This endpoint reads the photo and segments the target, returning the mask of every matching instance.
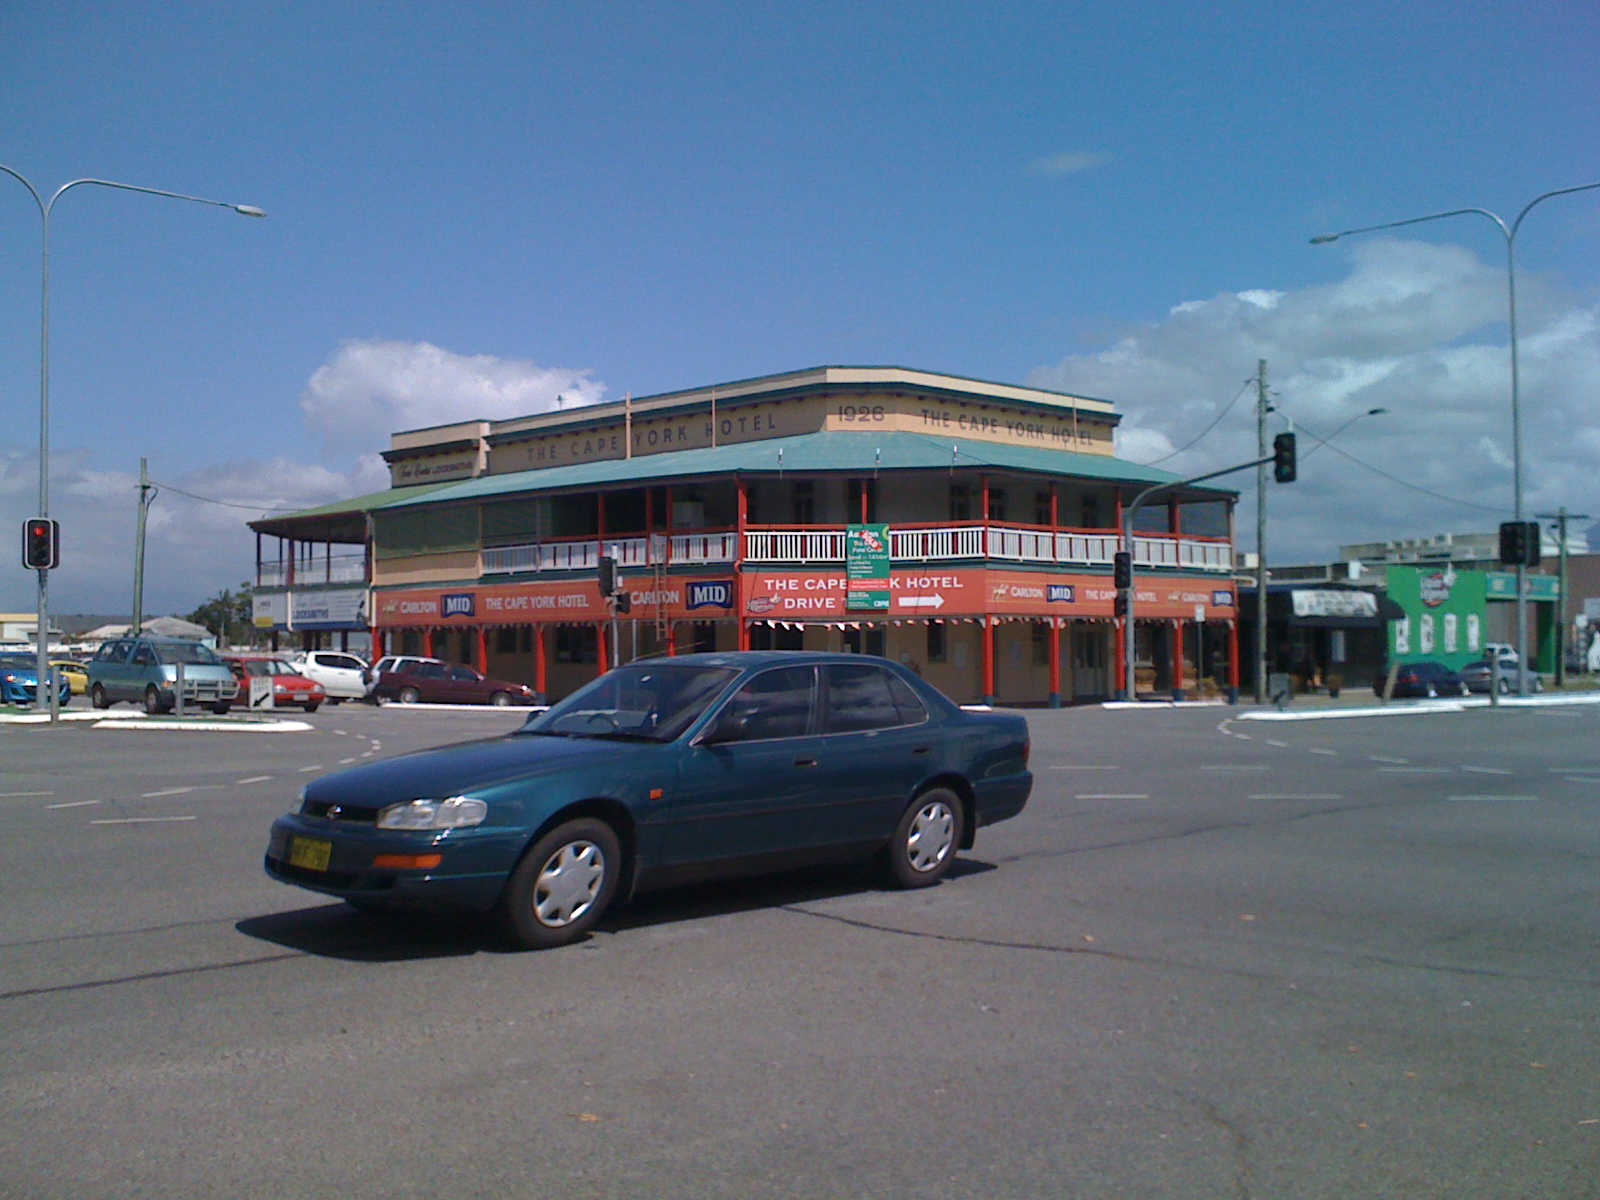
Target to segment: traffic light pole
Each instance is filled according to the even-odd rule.
[[[1137,512],[1144,502],[1154,494],[1203,482],[1276,462],[1275,454],[1197,476],[1151,486],[1138,493],[1123,513],[1122,545],[1131,565],[1134,547],[1134,523]],[[1125,616],[1124,658],[1123,669],[1126,700],[1133,701],[1137,699],[1135,676],[1136,653],[1135,642],[1135,603],[1137,583],[1135,578],[1123,591],[1123,605]]]

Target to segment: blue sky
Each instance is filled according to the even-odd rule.
[[[896,364],[1100,394],[1126,412],[1125,456],[1148,461],[1181,446],[1218,414],[1265,356],[1283,408],[1323,432],[1375,404],[1392,409],[1339,439],[1352,455],[1461,504],[1409,489],[1333,453],[1273,500],[1275,561],[1328,558],[1339,543],[1493,526],[1509,503],[1503,242],[1485,220],[1455,219],[1389,238],[1310,247],[1313,233],[1477,204],[1510,216],[1542,190],[1600,180],[1600,15],[1587,4],[1108,5],[931,3],[446,5],[41,4],[22,1],[0,11],[0,160],[46,190],[86,175],[262,206],[269,219],[88,187],[64,197],[52,220],[52,509],[65,523],[66,566],[52,578],[57,612],[127,610],[137,459],[173,488],[247,507],[205,506],[168,491],[154,508],[146,608],[184,611],[251,573],[250,516],[368,490],[389,429],[544,406],[555,392],[615,399],[827,363]],[[1592,510],[1600,449],[1600,191],[1542,205],[1519,236],[1530,505]],[[0,177],[0,516],[13,528],[37,503],[38,220],[22,187]],[[1171,467],[1199,471],[1250,454],[1254,430],[1246,399]],[[0,564],[0,610],[30,609],[34,582],[12,558]]]

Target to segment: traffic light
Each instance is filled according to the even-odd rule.
[[[617,563],[615,558],[608,556],[602,556],[599,561],[599,590],[603,598],[614,595],[618,589]]]
[[[1125,589],[1133,586],[1133,577],[1132,556],[1130,552],[1124,551],[1119,551],[1114,554],[1114,586],[1118,589]]]
[[[23,563],[26,569],[49,570],[59,566],[59,522],[44,517],[25,520],[23,528]]]
[[[1296,434],[1286,432],[1276,435],[1273,444],[1274,479],[1280,483],[1294,482],[1297,477],[1296,448]]]
[[[1114,599],[1114,616],[1117,618],[1126,618],[1128,611],[1128,598],[1125,592],[1119,592]]]
[[[1502,523],[1499,528],[1499,555],[1501,564],[1509,566],[1537,566],[1541,560],[1541,537],[1539,525],[1535,522],[1513,522]]]
[[[626,614],[631,612],[631,595],[625,590],[618,592],[615,596],[615,611],[619,614]]]

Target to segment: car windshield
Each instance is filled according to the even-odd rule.
[[[299,674],[290,665],[279,660],[242,660],[242,664],[246,673],[253,676],[271,676],[294,675]]]
[[[11,670],[27,670],[36,669],[36,661],[20,655],[5,655],[0,657],[0,669]]]
[[[622,667],[598,679],[525,724],[518,733],[579,737],[619,737],[664,742],[675,740],[699,718],[739,673],[727,667],[683,666],[654,662]]]
[[[198,643],[165,643],[156,645],[156,650],[162,664],[173,665],[180,663],[206,665],[220,665],[220,659],[205,645]]]

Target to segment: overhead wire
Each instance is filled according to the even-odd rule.
[[[205,497],[178,488],[169,484],[159,484],[152,479],[151,483],[175,494],[200,502],[255,512],[280,512],[284,513],[301,511],[304,506],[280,507],[257,504],[246,504]]]
[[[1255,380],[1252,376],[1245,381],[1236,395],[1199,434],[1182,447],[1158,458],[1141,464],[1147,466],[1159,464],[1183,453],[1195,445],[1213,430],[1238,402]]]

